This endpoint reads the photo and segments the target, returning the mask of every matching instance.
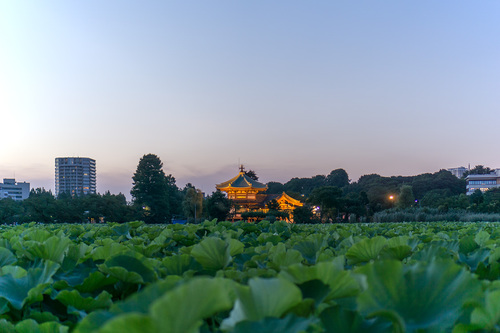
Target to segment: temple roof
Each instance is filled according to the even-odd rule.
[[[237,176],[225,182],[216,185],[216,188],[220,190],[225,189],[233,188],[242,189],[248,189],[252,188],[254,189],[263,190],[267,189],[267,185],[261,183],[252,179],[246,175],[244,171],[240,171]]]

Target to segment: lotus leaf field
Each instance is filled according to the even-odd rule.
[[[278,332],[498,332],[500,319],[500,223],[424,223],[297,225],[280,222],[273,223],[219,222],[215,220],[193,225],[147,225],[141,222],[131,222],[123,224],[47,225],[33,223],[16,226],[2,226],[0,230],[0,332],[53,333],[128,332],[132,333],[251,332],[267,333]]]

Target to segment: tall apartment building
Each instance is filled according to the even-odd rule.
[[[62,193],[68,193],[72,195],[79,195],[96,194],[96,163],[94,159],[83,157],[59,157],[55,159],[55,192],[56,196]]]
[[[30,189],[30,183],[24,182],[16,182],[15,179],[9,178],[4,178],[2,183],[0,183],[0,199],[8,198],[12,198],[13,200],[20,201],[25,199],[29,197]]]

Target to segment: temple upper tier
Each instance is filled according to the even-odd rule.
[[[226,192],[229,199],[234,200],[256,200],[258,192],[262,192],[267,190],[267,185],[266,185],[254,180],[245,174],[243,168],[241,168],[239,174],[233,178],[225,182],[216,185],[216,188],[221,191]]]

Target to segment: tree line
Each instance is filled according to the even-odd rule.
[[[376,213],[390,209],[406,209],[418,207],[428,207],[445,211],[449,209],[461,209],[481,212],[500,213],[500,190],[492,190],[485,193],[477,192],[470,196],[465,196],[465,180],[456,177],[446,170],[412,176],[398,176],[386,177],[376,174],[362,175],[356,182],[352,182],[344,169],[334,169],[327,175],[318,175],[307,178],[293,178],[286,183],[268,182],[267,194],[279,194],[283,192],[303,202],[305,206],[296,208],[293,215],[295,221],[301,223],[336,222],[369,222]],[[153,154],[146,154],[140,160],[133,176],[132,202],[128,202],[123,194],[94,194],[83,196],[73,196],[63,193],[56,198],[51,192],[38,188],[31,191],[29,198],[19,202],[8,198],[0,200],[0,222],[5,223],[38,221],[46,223],[117,222],[136,220],[143,220],[147,223],[170,223],[177,218],[195,221],[201,219],[214,219],[223,220],[230,219],[235,206],[223,193],[217,191],[208,196],[204,196],[200,189],[188,184],[182,189],[177,186],[175,178],[170,174],[164,174],[163,164],[158,156]],[[483,173],[492,169],[478,166],[469,173]],[[276,217],[288,217],[288,213],[279,212],[269,204]],[[245,173],[253,179],[258,180],[257,172],[250,170]]]

